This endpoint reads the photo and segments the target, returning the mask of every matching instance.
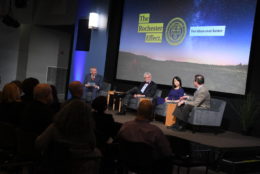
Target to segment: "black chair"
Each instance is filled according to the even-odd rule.
[[[187,174],[191,173],[190,172],[190,169],[196,167],[200,167],[204,166],[205,168],[205,173],[207,174],[208,172],[208,168],[210,161],[210,152],[212,152],[208,149],[202,148],[199,146],[201,148],[197,148],[197,146],[196,146],[192,147],[192,144],[189,142],[185,140],[180,139],[176,139],[175,142],[175,147],[173,147],[174,151],[173,164],[177,166],[178,171],[177,173],[179,174],[180,172],[181,167],[187,168]]]
[[[160,163],[163,161],[155,158],[155,152],[153,147],[145,143],[141,142],[134,142],[123,140],[119,140],[119,150],[118,154],[119,158],[119,166],[121,166],[123,173],[133,172],[139,174],[162,174],[167,173],[163,171],[167,168],[164,168],[164,163]]]
[[[57,140],[53,142],[45,153],[42,158],[43,158],[42,164],[40,166],[41,173],[47,173],[55,174],[59,173],[66,174],[83,174],[87,173],[92,174],[98,174],[100,165],[101,155],[100,151],[96,150],[94,150],[86,149],[84,144],[73,143],[68,141],[61,140]]]
[[[8,123],[2,122],[0,122],[0,162],[2,163],[6,163],[10,161],[8,160],[13,160],[15,157],[17,145],[16,140],[16,128],[12,125]]]
[[[26,172],[28,173],[32,165],[32,161],[22,160],[18,157],[19,155],[18,143],[17,134],[15,126],[12,125],[7,123],[1,122],[0,123],[0,171],[5,171],[17,173],[21,172]]]

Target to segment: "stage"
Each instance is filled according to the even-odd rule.
[[[192,131],[191,130],[187,130],[183,132],[174,131],[166,127],[163,122],[157,121],[152,121],[151,123],[155,125],[161,129],[164,133],[165,135],[170,136],[176,137],[200,144],[205,145],[216,148],[237,148],[260,147],[260,138],[253,137],[249,136],[247,136],[237,133],[228,131],[224,131],[217,134],[215,134],[212,132],[206,133],[208,132],[200,132],[192,133]],[[129,112],[125,115],[117,115],[112,111],[107,111],[112,114],[113,114],[114,120],[117,122],[122,124],[126,122],[134,119],[135,117],[136,112]]]

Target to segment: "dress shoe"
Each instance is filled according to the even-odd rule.
[[[178,130],[178,125],[174,124],[173,126],[166,127],[173,130]]]
[[[177,131],[185,131],[186,130],[185,126],[181,125],[179,125],[177,129]]]

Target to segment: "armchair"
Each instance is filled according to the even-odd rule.
[[[221,125],[222,119],[226,104],[226,101],[225,101],[218,99],[211,99],[211,107],[210,109],[206,109],[195,107],[194,107],[189,115],[188,122],[190,124],[193,126],[211,126],[220,127]]]
[[[161,96],[162,92],[162,90],[157,89],[155,95],[151,98],[131,98],[127,107],[131,109],[137,110],[138,107],[141,100],[142,101],[143,99],[147,99],[152,101],[153,99]]]
[[[107,96],[108,92],[111,88],[111,84],[107,82],[103,82],[101,86],[99,91],[98,92],[97,96]],[[87,102],[91,102],[91,99],[92,93],[93,92],[89,91],[85,93],[85,101]]]

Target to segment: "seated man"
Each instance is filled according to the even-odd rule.
[[[195,75],[194,84],[195,88],[197,88],[197,90],[195,92],[193,97],[191,97],[185,96],[181,97],[180,102],[178,102],[178,106],[173,113],[173,114],[176,118],[176,123],[173,127],[173,129],[177,130],[181,130],[180,131],[185,129],[185,126],[189,116],[189,114],[193,108],[193,107],[197,107],[206,108],[204,109],[210,108],[210,94],[208,90],[204,85],[204,76],[202,75]]]
[[[131,142],[139,142],[147,144],[154,148],[154,153],[154,160],[158,161],[159,162],[155,164],[158,164],[160,171],[159,173],[171,173],[171,168],[172,164],[168,158],[171,156],[172,152],[169,141],[163,133],[161,129],[154,125],[150,123],[152,119],[153,105],[151,101],[147,100],[144,100],[140,102],[137,112],[137,115],[135,119],[131,121],[124,123],[119,131],[118,136],[119,141],[123,140]]]
[[[84,82],[84,84],[86,88],[86,93],[90,92],[92,93],[91,97],[91,101],[92,101],[96,98],[98,91],[100,88],[102,84],[102,82],[103,80],[101,75],[97,74],[97,68],[95,67],[91,67],[90,69],[90,73],[86,75]]]
[[[155,84],[152,80],[152,76],[151,73],[147,72],[145,72],[144,75],[144,82],[143,82],[138,86],[140,87],[135,87],[127,91],[124,98],[123,99],[123,103],[122,107],[121,112],[117,113],[120,115],[124,115],[126,112],[126,108],[128,104],[131,97],[137,98],[142,97],[153,97],[155,95],[157,87],[156,82]]]
[[[68,88],[71,95],[71,98],[66,101],[62,104],[62,108],[63,107],[76,99],[81,100],[81,99],[83,95],[83,91],[84,87],[82,83],[79,81],[73,81],[69,83],[69,87]]]

